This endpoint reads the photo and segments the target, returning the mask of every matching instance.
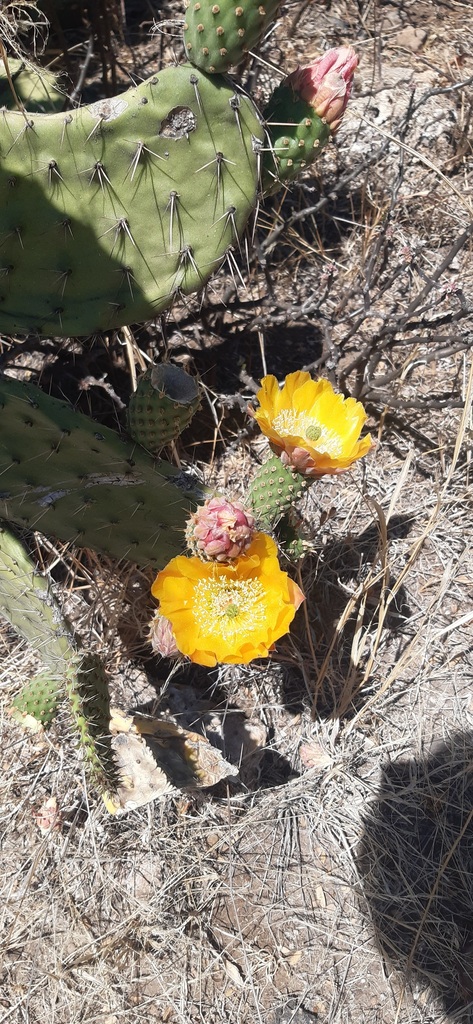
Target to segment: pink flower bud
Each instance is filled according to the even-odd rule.
[[[233,560],[245,552],[252,540],[255,530],[255,518],[239,501],[230,502],[224,498],[217,497],[208,500],[193,514],[188,522],[186,533],[187,544],[193,553],[204,559],[225,562]]]
[[[351,93],[354,72],[358,64],[358,58],[352,46],[344,46],[330,49],[310,65],[298,69],[289,76],[284,84],[287,84],[307,102],[311,105],[319,117],[329,124],[333,133],[338,129]]]
[[[176,643],[171,622],[157,610],[149,626],[149,639],[154,652],[164,657],[170,658],[174,657],[180,653]]]

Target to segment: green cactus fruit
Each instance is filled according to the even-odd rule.
[[[64,93],[59,90],[57,76],[46,69],[41,68],[16,58],[8,57],[8,70],[16,95],[29,113],[51,113],[63,109],[66,97]],[[15,97],[12,91],[6,69],[0,58],[0,106],[13,110],[18,109]]]
[[[0,330],[7,333],[36,332],[54,336],[83,335],[149,319],[170,305],[175,297],[200,289],[238,242],[256,202],[259,160],[263,132],[255,106],[225,79],[205,75],[188,65],[170,67],[121,95],[64,113],[24,115],[16,111],[0,110]]]
[[[263,112],[269,143],[264,152],[262,164],[262,188],[265,196],[278,190],[282,184],[291,183],[304,169],[315,161],[333,133],[329,125],[316,114],[312,106],[298,95],[291,87],[283,82],[274,92]]]
[[[0,516],[27,529],[37,529],[84,547],[89,547],[118,559],[128,559],[141,565],[162,566],[181,550],[190,504],[182,474],[165,462],[158,462],[135,444],[73,409],[66,403],[50,397],[34,386],[6,377],[0,379]]]
[[[279,522],[288,512],[312,481],[284,466],[278,456],[272,455],[259,469],[253,479],[245,499],[245,504],[253,513],[259,526],[271,530],[275,528]]]
[[[59,701],[64,689],[61,681],[51,676],[50,672],[42,671],[35,676],[26,684],[15,698],[10,709],[10,713],[14,719],[21,722],[28,715],[40,725],[47,728],[56,716]]]
[[[178,437],[187,426],[200,406],[200,394],[197,380],[176,365],[161,363],[153,366],[139,379],[136,390],[130,400],[128,412],[128,430],[132,438],[154,455],[158,455],[162,448]]]
[[[214,3],[210,0],[186,0],[186,18],[184,26],[184,41],[187,57],[195,65],[208,73],[222,73],[241,63],[248,51],[257,46],[272,22],[277,16],[282,0],[220,0]]]

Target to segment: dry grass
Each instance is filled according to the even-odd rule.
[[[471,494],[473,291],[471,263],[473,158],[471,144],[473,62],[465,41],[469,6],[449,0],[440,6],[408,0],[380,6],[342,0],[321,9],[299,1],[285,4],[283,22],[265,46],[264,59],[287,70],[325,46],[353,40],[363,59],[347,124],[312,176],[262,209],[256,235],[258,249],[236,290],[230,274],[220,275],[201,308],[197,302],[175,310],[163,327],[168,353],[199,370],[207,389],[208,407],[175,453],[184,463],[195,462],[204,478],[240,492],[262,450],[242,412],[265,368],[279,376],[302,366],[323,374],[367,403],[378,447],[361,468],[312,488],[300,508],[310,551],[299,570],[307,601],[296,628],[269,663],[212,672],[186,667],[174,674],[151,658],[144,637],[149,607],[148,576],[38,541],[38,559],[53,570],[57,592],[88,643],[104,650],[112,670],[112,698],[123,707],[168,710],[184,725],[207,731],[238,764],[242,721],[253,738],[244,748],[239,782],[209,792],[155,803],[115,820],[88,787],[66,714],[47,735],[28,737],[4,715],[3,732],[0,1022],[134,1024],[145,1020],[183,1024],[438,1024],[473,1021],[472,628]],[[114,423],[129,389],[130,367],[162,350],[161,333],[150,325],[121,345],[112,337],[96,348],[63,347],[59,359],[12,341],[3,348],[2,363],[41,370],[43,387],[64,389],[80,407]],[[35,668],[33,656],[5,629],[1,636],[3,706]],[[176,47],[176,4],[150,5],[162,28],[140,51],[144,60]],[[48,794],[56,795],[62,816],[60,828],[43,835],[34,814]],[[263,93],[277,76],[263,64],[253,72]],[[100,380],[106,372],[108,388],[81,385],[82,378]],[[127,48],[117,40],[117,67],[123,69]]]

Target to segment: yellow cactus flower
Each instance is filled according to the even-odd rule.
[[[339,473],[350,467],[353,462],[367,454],[372,446],[370,434],[360,439],[360,432],[367,418],[363,405],[352,397],[345,399],[342,394],[335,393],[329,381],[324,379],[314,381],[308,372],[298,371],[287,376],[281,389],[275,376],[265,376],[261,382],[262,386],[257,395],[260,407],[252,414],[269,440],[273,451],[280,455],[284,465],[292,467],[302,474],[313,477]]]
[[[246,664],[254,659],[267,657],[276,640],[287,633],[296,611],[304,598],[301,590],[279,566],[276,543],[265,533],[256,533],[246,553],[230,563],[204,562],[198,557],[177,556],[159,573],[151,589],[153,596],[160,601],[160,613],[170,621],[178,649],[194,663],[212,667],[219,663]]]

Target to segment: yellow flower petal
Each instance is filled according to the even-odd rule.
[[[372,443],[370,435],[360,440],[360,433],[367,416],[362,404],[353,398],[344,399],[343,395],[335,393],[329,380],[314,381],[306,371],[298,371],[287,376],[283,387],[279,388],[275,377],[271,375],[263,378],[261,390],[257,394],[259,406],[254,415],[262,431],[268,438],[273,448],[280,453],[286,465],[291,465],[300,472],[310,476],[341,472],[370,450]]]
[[[246,553],[228,564],[204,562],[196,557],[177,556],[158,575],[152,586],[152,593],[160,601],[160,613],[170,621],[179,651],[196,663],[211,666],[221,663],[247,663],[258,657],[267,657],[276,640],[286,633],[304,596],[297,585],[280,569],[275,541],[264,533],[257,533]]]

